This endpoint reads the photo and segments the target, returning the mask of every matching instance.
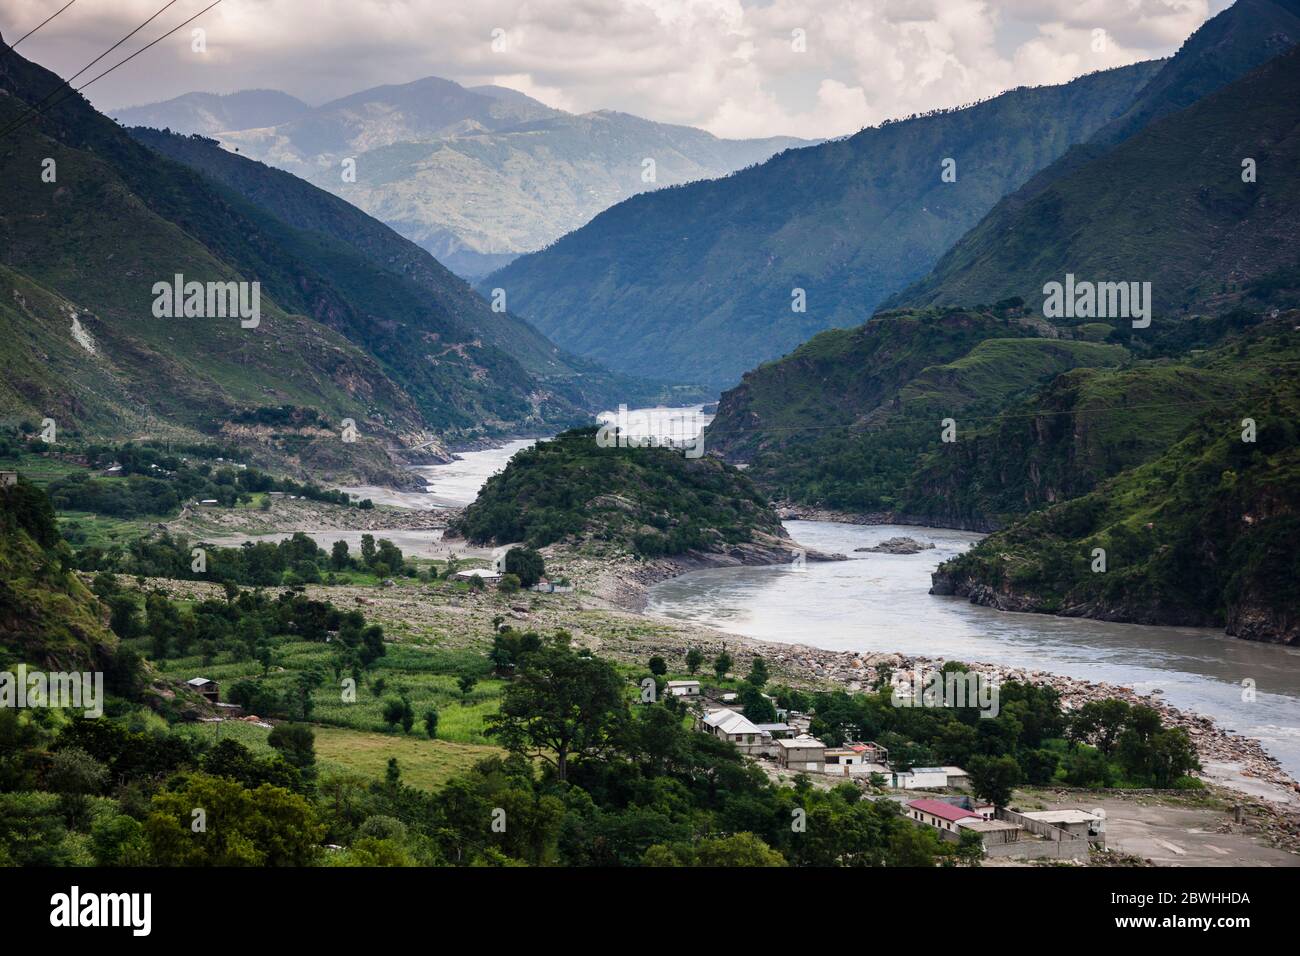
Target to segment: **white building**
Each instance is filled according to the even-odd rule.
[[[701,691],[701,683],[697,680],[676,680],[667,682],[667,692],[670,696],[681,697],[695,697],[700,695]]]
[[[914,768],[909,771],[893,773],[893,787],[897,789],[941,789],[948,786],[948,773],[944,767],[926,767],[924,768]]]
[[[728,741],[745,753],[756,752],[764,746],[764,733],[744,716],[731,710],[723,709],[712,712],[701,720],[702,729],[720,739]]]

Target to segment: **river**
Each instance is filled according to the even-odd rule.
[[[980,536],[964,532],[895,526],[863,526],[813,521],[789,521],[785,526],[796,541],[818,551],[843,553],[857,560],[809,564],[802,573],[789,567],[744,567],[693,571],[652,587],[647,612],[773,642],[799,643],[831,650],[880,651],[1003,664],[1128,686],[1141,693],[1161,692],[1161,699],[1177,707],[1211,716],[1224,728],[1259,740],[1293,777],[1300,778],[1300,649],[1259,644],[1228,637],[1218,630],[1130,625],[1044,615],[1003,612],[970,604],[965,598],[929,596],[930,573],[940,562],[970,547]],[[854,550],[900,534],[936,546],[913,555],[853,554]],[[1245,680],[1253,681],[1254,699],[1245,693]]]

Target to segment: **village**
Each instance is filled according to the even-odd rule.
[[[1006,860],[1066,860],[1086,862],[1094,849],[1105,850],[1105,814],[1073,806],[1023,812],[978,801],[972,795],[969,774],[958,766],[903,767],[891,762],[887,748],[871,741],[848,741],[832,747],[810,735],[808,715],[776,706],[778,722],[754,723],[745,717],[734,693],[707,694],[700,680],[670,680],[666,692],[689,706],[696,730],[726,742],[761,765],[771,775],[806,774],[824,787],[846,782],[862,787],[865,799],[888,799],[898,802],[903,813],[918,826],[932,828],[942,839],[958,844],[966,833],[979,841],[984,858]]]

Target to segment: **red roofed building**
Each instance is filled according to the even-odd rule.
[[[927,824],[941,830],[956,832],[960,824],[981,822],[982,818],[979,814],[940,800],[930,799],[920,799],[908,802],[905,806],[910,817],[915,821]]]

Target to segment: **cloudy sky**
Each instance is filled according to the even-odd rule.
[[[438,75],[469,85],[497,82],[572,112],[613,108],[661,121],[697,125],[721,136],[835,136],[912,112],[971,102],[1016,86],[1059,83],[1084,73],[1170,54],[1206,19],[1229,5],[1230,0],[223,0],[217,7],[85,91],[101,110],[151,102],[194,90],[225,92],[251,88],[278,88],[315,104],[367,87]],[[72,74],[160,8],[167,0],[79,0],[18,50],[64,76]],[[212,0],[177,0],[160,17],[82,77],[82,82],[205,7]],[[5,0],[0,29],[10,43],[66,0]],[[192,28],[205,28],[206,51],[196,52]]]

